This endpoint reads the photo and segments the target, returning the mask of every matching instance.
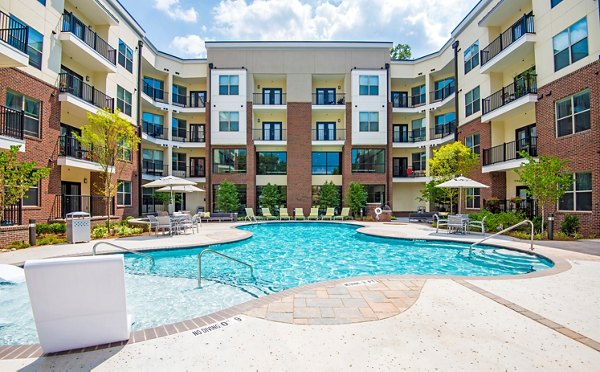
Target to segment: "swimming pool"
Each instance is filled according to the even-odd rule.
[[[543,257],[483,246],[468,257],[468,244],[442,241],[408,240],[374,237],[356,232],[359,226],[347,224],[285,222],[281,223],[257,224],[238,227],[254,234],[251,238],[238,242],[212,246],[210,248],[250,264],[254,270],[254,279],[247,267],[212,254],[205,254],[202,259],[203,271],[203,287],[197,289],[198,255],[206,247],[146,252],[156,259],[153,267],[147,258],[129,254],[125,256],[128,311],[134,315],[133,329],[142,329],[180,321],[207,314],[271,293],[309,283],[356,276],[395,274],[483,276],[516,275],[549,268],[553,263]],[[0,345],[35,343],[37,340],[25,284],[17,285],[0,285]]]

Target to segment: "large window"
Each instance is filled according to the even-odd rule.
[[[257,175],[282,175],[286,174],[287,167],[287,163],[286,152],[257,152]]]
[[[382,204],[382,205],[386,203],[385,194],[385,185],[364,185],[365,189],[367,193],[367,203],[378,203]]]
[[[360,112],[359,115],[360,121],[359,132],[379,132],[379,112]]]
[[[119,180],[118,188],[117,193],[117,205],[120,206],[131,206],[131,182],[129,181]]]
[[[359,95],[368,95],[375,96],[379,95],[379,77],[376,75],[359,75]]]
[[[467,117],[479,111],[480,111],[480,87],[478,86],[465,94],[465,112]]]
[[[143,112],[142,119],[142,127],[144,132],[151,136],[158,138],[163,138],[167,136],[164,132],[164,116],[155,114],[148,112]]]
[[[453,132],[453,125],[455,122],[455,112],[450,112],[435,116],[435,135],[448,135]]]
[[[125,115],[131,116],[132,110],[131,101],[132,103],[132,94],[128,91],[121,87],[122,86],[117,85],[117,108],[121,110]]]
[[[411,121],[411,132],[412,140],[413,142],[424,141],[426,140],[426,118],[419,118],[421,119],[416,119]]]
[[[227,173],[246,173],[246,149],[214,149],[213,156],[213,172],[218,174]]]
[[[43,35],[28,25],[27,44],[27,53],[29,57],[29,65],[41,70],[42,63],[43,43]],[[26,24],[16,17],[11,15],[10,27],[21,27]]]
[[[162,150],[143,149],[142,154],[143,158],[142,165],[142,172],[146,174],[157,176],[167,176],[168,170],[164,168],[164,154]]]
[[[219,95],[239,95],[239,75],[220,75],[219,78]]]
[[[413,171],[420,172],[425,172],[426,170],[426,152],[420,152],[418,153],[413,153],[412,156],[412,167]]]
[[[385,149],[352,149],[352,173],[385,173]]]
[[[465,50],[464,55],[464,73],[466,74],[474,68],[479,65],[479,42],[477,41],[470,46]]]
[[[132,72],[133,66],[133,52],[131,48],[120,39],[119,38],[118,55],[118,64],[124,67],[127,71]]]
[[[341,152],[312,152],[312,175],[338,175],[342,174],[341,162],[342,154]]]
[[[185,120],[173,117],[171,125],[172,129],[172,136],[173,140],[178,141],[182,141],[183,143],[187,137],[187,121]]]
[[[38,184],[34,186],[31,186],[27,192],[26,191],[25,196],[26,197],[22,198],[22,205],[25,206],[33,207],[40,206],[40,182],[38,182]]]
[[[469,209],[480,209],[480,188],[467,188],[466,190],[465,188],[466,200],[466,208]]]
[[[161,80],[146,76],[143,76],[143,92],[155,101],[164,102],[167,100],[164,90],[164,82]]]
[[[124,139],[120,139],[118,145],[118,159],[121,160],[131,162],[132,160],[132,151],[131,142],[127,141]]]
[[[467,147],[472,149],[474,153],[479,154],[480,154],[480,134],[478,133],[474,133],[476,134],[472,134],[465,137],[465,144]]]
[[[12,109],[24,112],[24,134],[29,136],[40,137],[40,113],[41,105],[40,101],[23,95],[16,92],[7,90],[6,102],[6,106]]]
[[[245,209],[247,205],[247,185],[243,184],[235,184],[238,194],[238,198],[240,206],[238,213],[244,213]],[[218,200],[219,185],[213,185],[213,211],[216,212],[222,212],[218,207],[217,199]]]
[[[239,112],[219,112],[219,131],[224,132],[235,132],[239,131]]]
[[[422,105],[426,103],[426,88],[425,84],[422,85],[414,87],[411,88],[411,105],[413,106],[417,106]]]
[[[559,201],[559,210],[564,211],[592,211],[592,173],[573,173],[573,182],[570,188]]]
[[[434,99],[437,101],[444,99],[454,92],[454,88],[455,86],[453,77],[443,79],[434,82]]]
[[[556,129],[557,137],[565,136],[590,129],[591,125],[590,98],[590,90],[586,90],[567,98],[556,102]]]
[[[585,17],[554,37],[553,39],[554,61],[554,69],[557,71],[587,56],[588,54],[588,39],[587,20]]]

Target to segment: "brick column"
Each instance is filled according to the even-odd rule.
[[[287,195],[288,210],[299,207],[307,211],[312,207],[312,176],[311,172],[312,152],[312,138],[311,134],[312,122],[312,106],[310,102],[302,103],[292,103],[288,102],[287,107],[287,172],[288,176]]]

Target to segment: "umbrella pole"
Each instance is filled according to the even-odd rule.
[[[459,188],[459,202],[458,209],[458,213],[459,215],[461,211],[462,199],[462,188]]]

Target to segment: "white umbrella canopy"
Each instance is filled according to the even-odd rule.
[[[445,188],[459,188],[459,198],[458,213],[460,213],[461,206],[462,202],[462,188],[489,188],[489,186],[461,175],[461,176],[452,179],[442,183],[436,185],[436,187]]]
[[[195,182],[180,178],[172,176],[166,176],[154,181],[152,181],[142,186],[148,188],[153,188],[160,187],[168,189],[164,191],[171,192],[171,205],[173,206],[175,205],[173,192],[176,191],[172,188],[182,186],[195,186],[196,184]]]
[[[189,193],[194,192],[202,192],[206,190],[190,185],[184,185],[182,186],[166,186],[156,190],[156,191],[163,192],[172,192],[170,191],[177,192]]]

